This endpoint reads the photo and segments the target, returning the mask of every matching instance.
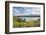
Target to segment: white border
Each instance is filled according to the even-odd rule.
[[[9,15],[10,13],[9,20],[9,31],[12,32],[16,32],[27,31],[32,31],[43,30],[43,5],[39,5],[27,4],[20,4],[14,3],[10,3],[9,6]],[[41,10],[40,11],[41,15],[40,13],[41,18],[41,22],[40,27],[34,27],[22,28],[13,28],[13,9],[12,8],[14,7],[40,7]]]

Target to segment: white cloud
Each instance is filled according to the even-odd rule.
[[[33,8],[35,9],[31,8],[33,9],[29,8],[25,8],[25,10],[24,11],[20,11],[16,9],[15,10],[14,14],[13,12],[14,16],[20,15],[18,16],[23,15],[40,15],[40,8]],[[20,14],[20,12],[21,12],[21,13]]]

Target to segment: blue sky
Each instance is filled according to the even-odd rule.
[[[17,16],[24,15],[40,15],[40,8],[36,7],[38,8],[34,7],[13,7],[13,16]]]

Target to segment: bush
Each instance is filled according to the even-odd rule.
[[[25,22],[25,19],[22,21]]]

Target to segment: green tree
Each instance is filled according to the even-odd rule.
[[[22,21],[25,22],[25,19]]]

